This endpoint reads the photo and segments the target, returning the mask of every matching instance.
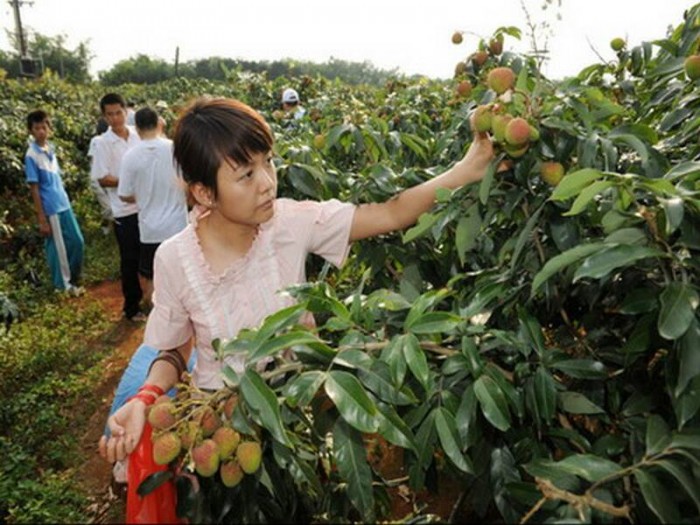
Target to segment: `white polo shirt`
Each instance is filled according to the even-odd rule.
[[[173,145],[171,140],[164,138],[154,138],[142,141],[127,152],[122,158],[117,195],[122,196],[134,196],[138,208],[140,237],[141,243],[161,243],[187,226],[187,207],[184,187],[176,172],[173,156]]]
[[[129,133],[127,139],[123,139],[114,133],[111,127],[95,141],[91,177],[94,181],[109,175],[119,178],[121,161],[126,152],[141,141],[134,127],[127,126]],[[117,187],[104,187],[107,193],[114,218],[125,217],[137,213],[139,208],[133,203],[127,203],[118,198]]]

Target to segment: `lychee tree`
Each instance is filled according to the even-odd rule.
[[[260,469],[227,491],[210,477],[196,493],[187,476],[179,477],[181,492],[193,518],[206,500],[210,520],[252,519],[377,520],[387,513],[387,490],[400,481],[416,492],[426,487],[440,491],[446,480],[463,488],[453,516],[523,522],[548,520],[674,522],[699,520],[700,438],[700,329],[697,286],[700,233],[698,186],[698,81],[685,65],[698,52],[700,6],[692,7],[673,31],[658,41],[616,46],[616,60],[591,66],[563,82],[551,83],[538,72],[534,60],[494,46],[480,65],[471,58],[460,73],[472,86],[465,102],[450,87],[387,85],[379,112],[361,95],[340,98],[327,115],[292,130],[275,127],[285,162],[279,167],[284,191],[313,197],[340,196],[360,201],[381,199],[444,168],[470,141],[468,115],[477,108],[491,117],[482,125],[496,136],[499,155],[480,185],[438,193],[438,206],[402,235],[389,236],[355,247],[349,264],[341,273],[319,269],[325,280],[291,289],[299,303],[268,318],[261,327],[217,344],[220,354],[246,352],[248,368],[240,377],[227,367],[223,377],[239,400],[229,424],[235,430],[257,436],[262,456]],[[403,452],[406,480],[386,480],[367,458],[366,441],[376,435]],[[264,373],[256,372],[257,363],[274,356],[277,367]],[[311,330],[299,321],[304,311],[314,312],[317,327]],[[424,105],[446,100],[449,113]],[[505,77],[505,86],[488,80]],[[177,464],[187,469],[187,454]]]

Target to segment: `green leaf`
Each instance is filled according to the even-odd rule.
[[[666,339],[672,340],[679,339],[689,328],[695,317],[695,311],[698,307],[699,297],[697,292],[690,284],[679,282],[671,282],[660,295],[661,308],[659,313],[658,326],[659,334]]]
[[[590,201],[603,191],[615,185],[610,181],[596,181],[582,190],[577,197],[572,205],[571,209],[561,215],[566,216],[573,216],[578,214],[585,210]]]
[[[429,368],[427,358],[419,343],[418,339],[412,334],[406,334],[401,337],[404,356],[409,369],[427,392],[429,388]]]
[[[356,377],[348,372],[334,370],[329,372],[324,387],[326,392],[344,419],[351,425],[362,432],[371,433],[376,432],[379,426],[379,421],[377,409],[374,403],[370,398],[364,388]]]
[[[595,414],[606,413],[603,409],[599,407],[592,402],[585,396],[577,392],[560,392],[558,395],[559,402],[562,408],[565,412],[577,414]]]
[[[638,469],[634,471],[635,479],[639,485],[641,492],[648,506],[663,523],[680,523],[680,516],[674,502],[674,499],[666,489],[663,483],[659,482],[656,478],[644,470]]]
[[[669,180],[684,179],[692,175],[700,174],[700,162],[694,161],[688,161],[676,165],[665,174],[664,178]]]
[[[577,195],[592,182],[601,178],[603,173],[594,169],[587,168],[567,174],[556,187],[550,198],[552,200],[566,200]]]
[[[374,496],[372,488],[372,473],[366,457],[366,452],[361,433],[350,427],[345,421],[338,419],[333,428],[333,450],[340,477],[347,482],[347,494],[354,507],[358,510],[364,521],[369,522],[374,522]]]
[[[325,380],[327,376],[325,372],[313,370],[302,373],[293,379],[286,385],[285,392],[286,403],[293,407],[302,406],[306,406],[310,403]]]
[[[364,351],[357,349],[349,349],[339,352],[333,360],[334,364],[343,366],[354,369],[363,369],[367,370],[370,369],[375,361],[373,357]]]
[[[406,231],[402,236],[402,240],[404,244],[408,243],[426,234],[434,226],[438,219],[438,216],[430,213],[422,213],[420,216],[416,225]]]
[[[410,324],[405,325],[406,330],[416,334],[424,334],[443,333],[450,332],[456,328],[462,321],[460,317],[449,312],[427,312],[416,319]]]
[[[700,450],[700,431],[697,429],[692,429],[674,433],[669,447],[676,448],[684,448],[696,450]]]
[[[320,345],[324,344],[317,336],[310,332],[306,331],[298,330],[279,335],[267,341],[261,345],[250,355],[246,361],[247,364],[253,364],[264,358],[275,355],[294,346],[315,344]]]
[[[487,170],[479,185],[479,198],[482,205],[486,205],[495,176],[497,167],[505,157],[505,152],[489,163]]]
[[[296,324],[303,313],[305,309],[303,304],[296,304],[282,309],[267,317],[256,333],[255,340],[262,342],[266,340],[274,334],[291,325]]]
[[[605,249],[607,245],[600,243],[594,243],[576,246],[550,259],[534,277],[532,283],[532,288],[531,295],[534,295],[535,291],[545,282],[554,275],[558,273],[568,266],[575,263],[584,258]]]
[[[611,132],[608,136],[616,143],[624,143],[636,151],[640,158],[643,166],[647,164],[649,160],[649,150],[647,145],[641,140],[635,136],[630,134],[623,134],[615,135]]]
[[[607,459],[591,454],[574,454],[554,464],[558,468],[566,472],[582,478],[590,482],[595,482],[607,477],[615,474],[621,471],[622,467],[616,463]]]
[[[639,260],[651,257],[664,257],[663,253],[655,249],[642,246],[618,245],[596,253],[587,258],[576,271],[573,280],[574,283],[583,278],[589,277],[595,279],[599,279],[605,277],[612,271],[618,268],[630,265]]]
[[[684,201],[679,197],[674,197],[669,199],[662,198],[658,198],[658,200],[662,205],[664,209],[666,218],[665,225],[665,230],[666,236],[670,236],[675,231],[679,228],[683,221],[684,215]]]
[[[474,384],[474,391],[476,396],[479,401],[482,411],[486,419],[496,428],[504,432],[509,429],[511,425],[510,414],[506,397],[495,381],[490,377],[485,374],[478,378]]]
[[[279,442],[289,447],[293,446],[287,435],[280,415],[280,411],[277,397],[273,391],[265,382],[260,375],[251,369],[246,369],[240,384],[241,393],[246,404],[259,418],[261,423],[272,435]]]
[[[646,443],[646,455],[654,455],[664,450],[669,444],[671,440],[670,430],[667,424],[663,418],[656,414],[652,414],[647,420]]]
[[[542,357],[545,351],[545,343],[541,325],[535,317],[526,309],[522,307],[518,307],[519,333],[520,337],[530,345],[536,352],[538,356]]]
[[[169,469],[162,470],[149,475],[142,481],[138,487],[136,492],[140,497],[144,497],[150,494],[159,487],[174,477],[174,471]]]
[[[626,315],[636,315],[650,312],[658,308],[659,301],[658,298],[658,290],[649,288],[638,288],[631,291],[625,298],[619,309],[619,312]]]
[[[552,363],[551,367],[561,371],[572,377],[582,379],[599,379],[608,377],[608,371],[602,362],[589,359],[569,359]]]
[[[527,243],[532,237],[532,232],[538,221],[541,214],[545,208],[546,201],[536,210],[528,220],[525,226],[519,235],[512,256],[510,268],[511,273],[515,272],[517,265],[516,265],[522,251]]]
[[[435,408],[435,424],[439,440],[445,453],[450,459],[455,466],[464,472],[472,474],[474,473],[473,467],[469,459],[462,451],[454,417],[446,408],[442,407]]]
[[[399,389],[392,381],[390,368],[386,363],[380,362],[376,362],[370,369],[358,369],[358,376],[362,383],[373,392],[382,400],[393,405],[400,406],[414,404],[418,401],[414,394],[406,387]]]
[[[377,408],[383,417],[381,418],[378,432],[389,442],[397,446],[408,449],[417,454],[418,450],[416,439],[412,431],[391,405],[383,403],[378,403]]]
[[[541,418],[545,421],[549,421],[554,417],[556,409],[556,401],[557,395],[556,384],[550,372],[545,367],[539,366],[535,374],[534,381],[534,387],[535,399]]]
[[[679,366],[678,379],[674,393],[676,397],[683,393],[690,381],[700,374],[700,323],[696,318],[692,323],[679,342]]]
[[[467,211],[458,221],[455,233],[455,245],[461,264],[465,264],[466,257],[466,253],[471,250],[476,246],[476,240],[481,230],[482,221],[479,212],[478,204],[473,204]]]
[[[693,500],[699,513],[700,511],[700,484],[696,476],[691,476],[688,472],[685,466],[676,460],[663,459],[656,462],[656,465],[664,469],[671,474],[686,491]]]

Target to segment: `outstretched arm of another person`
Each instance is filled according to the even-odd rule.
[[[475,138],[465,156],[446,172],[421,184],[405,190],[383,203],[360,204],[355,212],[350,234],[350,242],[406,228],[414,224],[422,213],[429,211],[435,203],[436,190],[440,188],[453,189],[481,180],[484,176],[490,163],[494,158],[493,146],[487,133],[475,133]]]
[[[108,425],[111,433],[109,437],[103,435],[99,443],[99,453],[106,459],[111,462],[123,459],[135,449],[141,437],[146,422],[147,404],[140,397],[135,397],[126,403],[108,419]],[[144,384],[159,387],[164,393],[171,389],[179,380],[177,369],[170,362],[163,360],[157,360],[153,364]],[[189,341],[175,350],[180,353],[185,364],[190,359],[191,345]]]

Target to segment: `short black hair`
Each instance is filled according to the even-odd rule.
[[[266,153],[272,150],[274,139],[269,126],[261,115],[249,106],[240,101],[226,98],[199,98],[189,105],[177,121],[173,140],[174,148],[174,157],[182,172],[184,180],[189,184],[200,183],[217,195],[217,174],[222,163],[232,160],[240,164],[251,162],[253,154]]]
[[[100,108],[103,114],[104,113],[106,105],[119,104],[122,108],[126,109],[126,102],[123,96],[117,93],[108,93],[102,97],[100,101]]]
[[[151,130],[157,128],[158,124],[158,116],[157,112],[149,107],[144,107],[135,112],[135,123],[137,128],[141,130]]]
[[[46,121],[50,125],[50,121],[48,113],[44,110],[38,109],[31,112],[27,115],[27,127],[30,132],[34,124],[39,123]]]

